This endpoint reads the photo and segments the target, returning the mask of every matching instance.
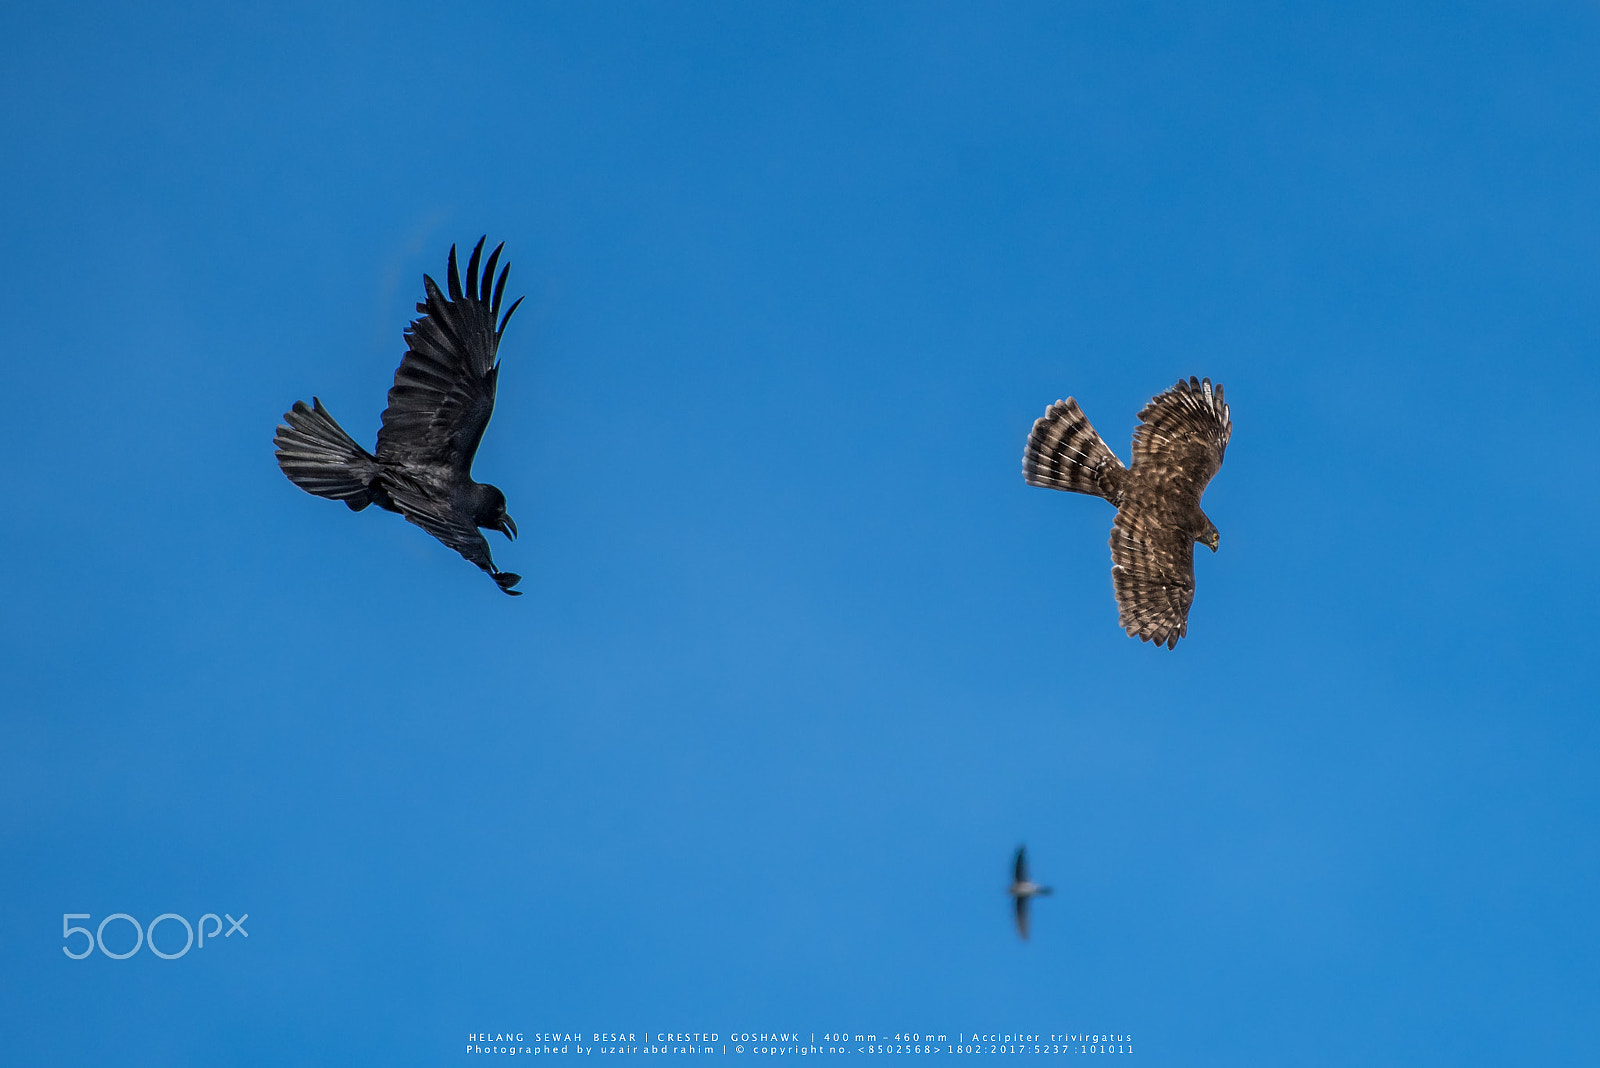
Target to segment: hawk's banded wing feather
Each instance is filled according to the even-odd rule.
[[[1211,381],[1191,378],[1156,395],[1139,413],[1140,425],[1135,430],[1133,442],[1133,465],[1146,485],[1158,480],[1170,500],[1181,494],[1195,504],[1220,467],[1231,433],[1231,418],[1220,384],[1213,389]]]
[[[1129,635],[1171,648],[1186,634],[1186,618],[1194,598],[1193,541],[1188,532],[1170,523],[1170,513],[1147,509],[1131,502],[1118,511],[1110,540],[1113,568],[1112,574],[1120,624]]]
[[[1185,635],[1187,615],[1194,598],[1193,540],[1197,532],[1189,528],[1206,486],[1221,466],[1231,433],[1231,417],[1220,385],[1191,377],[1156,395],[1139,413],[1140,424],[1134,433],[1132,474],[1137,487],[1119,510],[1110,540],[1113,560],[1113,579],[1121,624],[1129,635],[1171,648]]]
[[[497,280],[494,273],[503,245],[492,251],[480,279],[479,266],[484,243],[482,238],[470,257],[465,288],[461,282],[454,245],[448,257],[448,299],[430,276],[423,276],[427,300],[416,307],[423,314],[405,330],[408,349],[396,373],[378,436],[377,457],[387,462],[442,463],[463,473],[468,472],[494,407],[498,368],[496,354],[501,335],[520,298],[501,316],[499,311],[509,267],[502,268]]]

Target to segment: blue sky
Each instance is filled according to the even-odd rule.
[[[1104,5],[286,5],[237,10],[197,5],[18,7],[0,44],[0,283],[7,314],[0,620],[0,1043],[8,1063],[457,1064],[467,1035],[485,1030],[1130,1033],[1145,1064],[1580,1063],[1598,1055],[1595,655],[1600,218],[1600,10],[1589,4]],[[316,394],[358,439],[371,443],[423,275],[483,234],[506,243],[519,310],[503,342],[499,403],[474,472],[504,489],[523,536],[495,558],[525,576],[518,600],[398,517],[310,498],[276,470],[270,438],[288,405]],[[1200,555],[1189,637],[1170,653],[1127,639],[1115,625],[1104,501],[1026,488],[1018,471],[1027,428],[1052,400],[1072,394],[1122,457],[1141,403],[1191,373],[1224,382],[1236,425],[1226,464],[1205,497],[1222,549]],[[172,960],[62,956],[61,915],[249,913],[247,931]],[[1003,888],[1019,841],[1056,895],[1037,904],[1032,942],[1015,939]]]

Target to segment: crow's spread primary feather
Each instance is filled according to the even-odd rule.
[[[1104,497],[1118,508],[1110,541],[1119,621],[1129,635],[1172,648],[1186,633],[1186,620],[1194,595],[1193,544],[1199,542],[1216,551],[1220,539],[1216,528],[1200,508],[1202,492],[1220,467],[1231,435],[1231,416],[1220,385],[1191,377],[1156,395],[1139,413],[1140,424],[1134,434],[1131,467],[1125,467],[1105,444],[1072,398],[1055,402],[1033,426],[1024,454],[1023,475],[1028,484]]]
[[[297,400],[274,435],[279,465],[290,480],[312,494],[341,501],[357,512],[372,504],[400,514],[488,573],[503,591],[514,596],[521,576],[497,569],[480,528],[498,530],[513,540],[517,532],[500,489],[471,479],[472,462],[494,408],[498,366],[496,354],[504,329],[521,298],[499,315],[509,264],[494,276],[503,245],[495,248],[478,274],[485,239],[481,239],[470,256],[464,288],[453,245],[449,253],[446,296],[431,277],[424,275],[426,301],[417,305],[420,315],[404,332],[409,347],[396,372],[374,455],[355,442],[314,397],[311,407]]]

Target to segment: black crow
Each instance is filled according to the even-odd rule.
[[[290,480],[311,494],[343,501],[356,512],[372,504],[399,513],[490,574],[505,593],[518,596],[519,575],[498,570],[480,528],[499,530],[512,540],[518,533],[499,488],[472,480],[471,465],[493,410],[498,372],[496,353],[503,330],[522,298],[498,317],[509,264],[490,287],[503,244],[491,253],[479,280],[480,256],[486,239],[480,239],[469,260],[465,291],[461,283],[454,245],[448,258],[448,300],[431,277],[423,275],[427,301],[416,306],[421,315],[404,332],[409,347],[396,372],[378,435],[376,457],[361,447],[339,425],[314,396],[312,407],[297,400],[274,435],[279,465]]]

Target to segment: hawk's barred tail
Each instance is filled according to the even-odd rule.
[[[1046,414],[1034,423],[1024,454],[1023,476],[1030,485],[1101,496],[1119,507],[1127,469],[1100,437],[1072,397],[1052,404]]]
[[[359,511],[372,502],[370,483],[379,470],[376,459],[349,436],[322,406],[315,397],[311,408],[298,400],[284,418],[288,425],[279,425],[274,439],[279,465],[289,479],[304,490],[318,496],[344,501],[352,510]]]

